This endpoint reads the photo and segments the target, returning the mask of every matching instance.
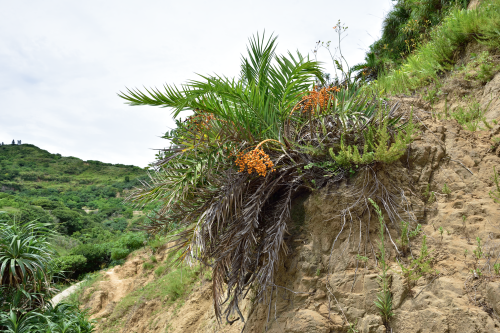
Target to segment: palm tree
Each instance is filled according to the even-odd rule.
[[[144,90],[128,89],[118,95],[132,105],[148,105],[172,108],[173,116],[188,110],[194,113],[185,122],[177,121],[177,128],[164,136],[172,141],[172,147],[162,152],[148,181],[131,193],[128,199],[140,204],[159,203],[148,229],[152,233],[179,227],[177,247],[183,251],[180,259],[188,262],[199,261],[212,268],[214,306],[218,318],[225,314],[227,320],[232,313],[243,319],[238,304],[252,286],[256,286],[256,298],[260,300],[274,283],[275,273],[286,252],[285,237],[290,219],[291,202],[299,189],[322,183],[329,177],[343,178],[349,168],[348,154],[360,159],[359,150],[345,150],[342,164],[332,159],[339,150],[352,144],[364,146],[363,155],[375,156],[377,152],[368,152],[368,147],[385,152],[386,143],[390,136],[387,127],[396,125],[400,118],[386,121],[393,113],[378,112],[377,104],[353,84],[341,92],[336,86],[319,90],[313,85],[317,81],[324,82],[319,64],[297,53],[284,56],[275,54],[276,38],[271,36],[268,40],[258,35],[250,39],[247,57],[242,57],[240,78],[234,79],[219,75],[203,76],[180,87],[170,85]],[[372,134],[383,128],[384,136]],[[383,138],[384,145],[375,139],[379,136]],[[322,103],[310,102],[319,98]],[[227,304],[223,312],[222,304]]]
[[[287,214],[281,216],[278,229],[274,230],[270,218],[268,226],[256,222],[262,219],[263,209],[271,194],[281,188],[278,182],[269,177],[254,177],[245,173],[238,173],[234,166],[234,155],[266,144],[266,151],[271,154],[290,144],[286,127],[292,116],[291,111],[316,81],[324,79],[319,64],[299,54],[276,55],[276,37],[267,38],[258,34],[249,39],[248,55],[242,57],[240,77],[236,79],[220,75],[202,76],[180,87],[165,85],[162,90],[155,88],[145,90],[129,89],[118,95],[132,105],[148,105],[172,108],[173,117],[188,110],[194,113],[186,122],[178,122],[178,127],[168,135],[174,145],[165,152],[157,164],[157,172],[151,175],[151,181],[131,195],[130,199],[143,204],[158,200],[163,202],[156,216],[157,223],[149,227],[158,229],[173,224],[185,227],[178,235],[183,252],[182,259],[198,259],[213,267],[214,276],[213,290],[216,313],[220,316],[224,281],[228,282],[228,291],[236,295],[228,306],[227,314],[238,312],[238,303],[244,290],[259,276],[263,290],[273,278],[283,239]],[[259,257],[271,256],[265,269],[259,270]],[[267,243],[270,248],[262,250],[253,241]],[[263,197],[250,197],[260,187]]]

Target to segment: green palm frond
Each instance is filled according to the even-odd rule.
[[[268,79],[269,75],[268,74],[271,67],[271,63],[275,56],[276,43],[277,37],[270,36],[266,41],[264,32],[261,39],[259,33],[249,39],[249,45],[247,49],[248,56],[241,59],[241,69],[240,80],[246,83],[252,82],[259,83],[265,83]]]
[[[287,56],[276,56],[274,52],[276,45],[276,38],[271,36],[266,42],[264,34],[261,38],[258,34],[250,39],[250,45],[248,49],[248,56],[242,58],[241,75],[240,79],[234,79],[216,75],[212,76],[199,76],[200,80],[191,80],[180,88],[164,84],[163,90],[156,88],[140,90],[136,89],[130,89],[117,94],[131,105],[148,105],[172,108],[172,113],[174,117],[187,110],[207,112],[216,116],[214,121],[219,129],[233,128],[232,135],[227,136],[233,140],[251,142],[258,142],[268,138],[281,140],[282,127],[287,115],[286,111],[300,99],[301,93],[308,90],[313,84],[315,79],[322,80],[321,68],[317,62],[308,60],[299,53],[295,55],[289,52]],[[212,133],[213,137],[224,138],[224,136]]]

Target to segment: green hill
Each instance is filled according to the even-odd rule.
[[[132,231],[134,225],[143,221],[146,217],[142,211],[152,207],[146,207],[142,209],[134,208],[123,200],[127,191],[139,184],[140,180],[147,177],[145,169],[132,165],[110,164],[92,160],[84,161],[75,157],[64,157],[59,154],[52,154],[33,145],[0,145],[0,209],[3,213],[0,219],[23,222],[37,220],[41,222],[54,224],[59,234],[53,238],[52,242],[60,256],[85,255],[89,261],[95,261],[96,265],[78,272],[91,271],[113,260],[119,260],[128,254],[136,245],[130,246],[125,240],[134,238],[133,242],[142,244],[145,235]],[[99,258],[91,258],[97,250]],[[115,256],[110,249],[115,249]]]

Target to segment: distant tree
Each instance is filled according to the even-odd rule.
[[[21,145],[21,140],[17,140],[17,144],[20,145]]]
[[[52,211],[52,215],[59,219],[61,223],[60,227],[61,229],[60,231],[68,235],[70,235],[77,231],[81,230],[84,226],[84,222],[81,215],[77,212],[67,208],[57,208]]]
[[[12,142],[12,145],[15,145],[15,140],[13,138]]]

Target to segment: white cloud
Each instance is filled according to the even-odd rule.
[[[194,73],[218,73],[230,76],[237,75],[241,52],[245,52],[247,39],[256,32],[273,32],[279,36],[279,52],[299,49],[303,54],[312,51],[316,41],[335,39],[333,28],[339,18],[349,26],[349,36],[343,41],[343,49],[348,60],[353,64],[362,61],[366,49],[380,33],[382,18],[391,6],[391,1],[319,1],[315,2],[258,0],[250,2],[232,1],[51,1],[3,1],[0,16],[0,141],[9,142],[19,139],[55,153],[108,162],[144,166],[154,159],[154,152],[148,148],[161,148],[166,144],[160,137],[173,123],[167,110],[153,107],[129,107],[115,94],[126,87],[159,86],[164,83],[180,83],[195,77]],[[319,60],[328,61],[327,53],[321,52]]]

